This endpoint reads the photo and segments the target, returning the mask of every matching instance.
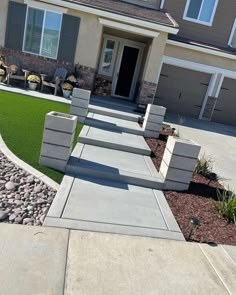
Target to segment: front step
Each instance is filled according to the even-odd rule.
[[[99,114],[92,113],[90,112],[87,117],[85,121],[85,125],[98,128],[115,131],[116,132],[122,132],[143,136],[144,132],[137,122],[132,121],[128,121],[118,118],[116,118]]]
[[[143,187],[162,190],[163,189],[164,183],[163,179],[156,170],[150,158],[146,156],[129,153],[127,152],[112,150],[105,148],[82,144],[78,143],[71,156],[67,165],[66,172],[70,174],[76,175],[80,174],[119,182],[126,183]]]
[[[131,113],[118,110],[110,109],[105,107],[92,105],[90,103],[89,108],[89,112],[95,113],[98,114],[105,115],[110,117],[117,118],[129,121],[138,122],[140,115],[134,114]]]
[[[82,130],[78,139],[80,143],[92,145],[106,148],[110,149],[123,151],[138,154],[150,156],[151,154],[151,150],[142,136],[138,136],[133,134],[118,132],[111,130],[101,129],[89,126],[84,126]]]

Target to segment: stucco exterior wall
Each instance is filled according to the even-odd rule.
[[[102,39],[103,27],[98,21],[98,17],[94,15],[81,12],[74,10],[68,10],[68,14],[80,17],[81,19],[76,51],[75,58],[74,62],[92,68],[96,69],[98,61]]]
[[[3,46],[4,46],[5,36],[6,28],[7,14],[8,4],[8,0],[1,0],[0,3],[0,47]]]
[[[236,71],[235,60],[230,59],[201,52],[193,50],[167,44],[166,49],[165,47],[164,55],[173,57],[198,63],[205,64],[211,66],[217,67],[233,71]]]
[[[165,49],[166,45],[167,35],[166,33],[160,33],[159,37],[154,38],[149,48],[149,52],[148,52],[146,64],[144,68],[143,76],[142,80],[153,83],[157,83],[161,69],[162,59]]]

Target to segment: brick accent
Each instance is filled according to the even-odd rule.
[[[157,84],[155,83],[144,81],[142,81],[139,88],[138,96],[136,100],[137,103],[140,104],[145,104],[143,105],[151,104],[153,103],[154,97],[156,92]]]
[[[202,118],[210,121],[214,111],[217,100],[217,99],[218,98],[214,97],[209,96],[203,113]]]
[[[56,68],[62,67],[66,68],[69,72],[74,72],[74,65],[70,63],[66,62],[63,62],[56,60],[35,55],[14,50],[6,48],[0,48],[0,54],[5,56],[5,57],[9,56],[13,56],[17,58],[21,63],[23,69],[27,69],[27,70],[41,74],[47,74],[50,78],[54,75]]]
[[[79,66],[80,78],[83,79],[85,81],[85,85],[84,87],[85,89],[93,91],[94,87],[95,80],[96,74],[96,69],[81,65]]]

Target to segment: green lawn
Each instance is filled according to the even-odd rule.
[[[45,116],[45,114],[51,111],[55,111],[69,113],[69,105],[22,95],[4,91],[0,91],[0,132],[9,149],[21,159],[59,183],[62,181],[63,174],[57,171],[41,166],[38,164],[40,152]],[[77,125],[75,140],[76,140],[83,125]]]

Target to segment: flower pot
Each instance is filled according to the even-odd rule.
[[[37,83],[28,81],[29,89],[32,90],[36,90],[37,86]]]
[[[66,90],[62,89],[64,98],[68,99],[70,96],[72,91],[70,90]]]

